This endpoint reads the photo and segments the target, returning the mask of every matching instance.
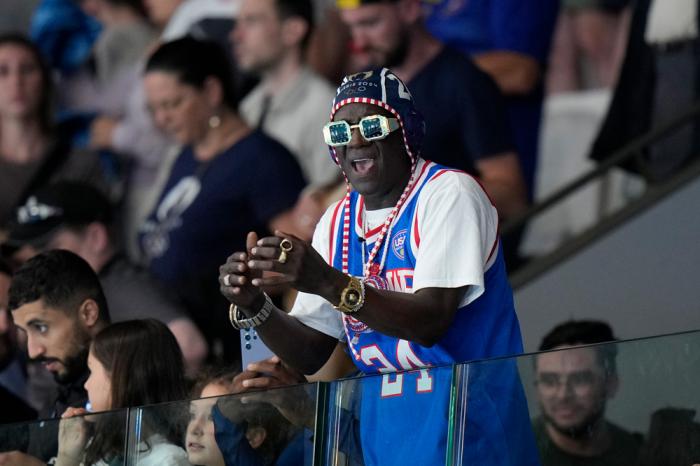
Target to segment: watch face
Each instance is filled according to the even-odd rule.
[[[358,291],[354,290],[349,290],[346,295],[346,301],[348,306],[352,307],[358,304],[360,299],[360,294]]]

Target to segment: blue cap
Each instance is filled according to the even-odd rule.
[[[331,113],[331,120],[339,109],[345,105],[353,103],[364,103],[378,106],[392,113],[398,120],[403,133],[404,143],[407,152],[413,164],[419,156],[425,131],[425,124],[422,116],[416,108],[413,98],[405,84],[390,70],[384,67],[372,70],[358,73],[345,77],[337,90]],[[334,148],[330,147],[331,157],[338,164]]]

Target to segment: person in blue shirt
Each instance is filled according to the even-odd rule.
[[[420,158],[425,124],[407,87],[390,69],[382,68],[347,76],[339,88],[332,106],[331,121],[324,127],[324,139],[349,183],[346,198],[329,207],[317,227],[311,245],[281,230],[259,240],[255,232],[248,234],[246,251],[234,252],[220,269],[220,291],[231,303],[229,318],[234,328],[255,328],[265,344],[291,367],[305,374],[315,374],[331,357],[339,341],[360,372],[377,376],[361,380],[360,439],[365,464],[439,464],[446,460],[452,370],[428,370],[433,366],[522,353],[522,341],[498,236],[498,214],[476,180],[464,172]],[[497,372],[490,381],[496,388],[473,400],[469,429],[475,442],[465,446],[465,464],[539,465],[523,392],[512,366]],[[288,284],[300,291],[290,315],[276,308],[261,289],[268,285]],[[510,455],[498,455],[506,447]]]
[[[74,72],[86,62],[101,31],[101,26],[96,20],[88,15],[80,8],[79,3],[73,0],[43,0],[37,7],[31,22],[30,31],[30,36],[41,50],[50,67],[63,75],[68,75]]]
[[[223,333],[216,317],[225,312],[227,303],[220,297],[216,281],[210,280],[222,258],[232,250],[243,247],[246,231],[273,231],[278,228],[295,230],[296,221],[292,211],[305,184],[301,170],[293,155],[280,144],[261,132],[250,128],[237,113],[237,94],[234,88],[229,59],[216,43],[187,37],[164,44],[152,54],[146,66],[144,84],[148,103],[156,125],[183,145],[155,206],[140,230],[140,244],[150,272],[179,298],[210,342],[220,341],[224,348],[224,356],[232,363],[241,356],[238,341]]]
[[[491,76],[505,95],[510,126],[528,190],[528,195],[532,200],[537,164],[538,141],[543,99],[544,78],[559,5],[557,0],[524,1],[520,0],[475,0],[463,1],[441,0],[425,0],[426,24],[429,31],[446,44],[472,57],[476,65]]]

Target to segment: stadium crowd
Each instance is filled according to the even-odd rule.
[[[544,97],[592,85],[613,87],[627,44],[630,2],[618,0],[478,0],[31,0],[0,4],[0,245],[0,423],[63,417],[57,436],[28,432],[1,439],[0,464],[119,464],[123,446],[113,431],[122,419],[90,420],[89,413],[343,377],[355,372],[374,373],[521,353],[522,344],[505,267],[518,267],[521,230],[499,239],[499,224],[521,216],[534,201]],[[301,396],[292,409],[219,404],[207,399],[192,401],[185,422],[154,410],[143,418],[143,440],[148,453],[137,464],[301,464],[312,433]],[[518,461],[487,464],[540,464],[518,378],[504,370],[500,389],[514,404],[483,413],[508,422],[508,430],[489,433],[522,453]],[[239,333],[254,327],[275,356],[244,367]],[[670,33],[661,1],[645,2],[659,41],[676,44],[690,39]],[[365,448],[365,464],[390,464],[362,431],[345,448]],[[405,406],[381,407],[364,403],[363,415],[387,416]],[[635,455],[642,442],[626,433],[613,431]],[[613,340],[609,337],[556,342],[542,348]],[[535,427],[539,444],[549,429],[540,418]],[[366,390],[365,399],[385,394],[385,384]],[[427,455],[412,464],[434,464]],[[436,376],[430,387],[444,388]]]

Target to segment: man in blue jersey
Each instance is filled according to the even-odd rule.
[[[329,208],[317,226],[311,245],[283,232],[259,240],[254,232],[248,235],[247,252],[234,252],[220,269],[221,291],[232,303],[229,317],[234,328],[255,328],[266,344],[289,365],[306,374],[316,373],[330,358],[339,340],[359,370],[367,374],[385,374],[363,381],[360,415],[360,438],[365,464],[441,464],[446,459],[450,371],[426,371],[426,367],[521,353],[522,344],[497,232],[498,214],[481,187],[470,175],[419,158],[425,125],[404,83],[388,69],[382,68],[346,77],[338,90],[324,135],[334,161],[340,166],[349,184],[345,198]],[[524,398],[515,371],[504,375],[490,401],[480,400],[479,409],[470,412],[469,424],[484,433],[476,449],[465,446],[465,464],[487,457],[490,464],[517,465],[538,464]],[[277,284],[289,284],[301,292],[290,314],[275,308],[260,288]],[[415,370],[401,375],[390,373],[402,370]]]

